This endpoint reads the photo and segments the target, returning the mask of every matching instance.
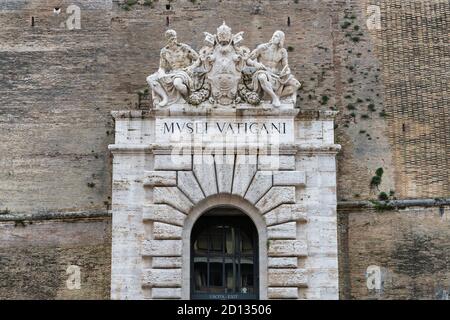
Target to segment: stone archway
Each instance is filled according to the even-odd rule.
[[[267,234],[266,252],[260,258],[266,260],[267,285],[260,285],[260,298],[277,299],[338,299],[337,225],[336,212],[336,166],[335,157],[341,146],[334,144],[333,112],[302,112],[287,106],[278,110],[240,106],[236,108],[193,108],[180,104],[168,110],[136,111],[138,110],[113,112],[116,123],[116,144],[108,146],[113,153],[111,294],[112,299],[172,299],[189,298],[185,291],[186,274],[183,269],[184,244],[183,239],[191,218],[207,209],[201,206],[233,203],[247,213],[254,212]],[[267,155],[268,148],[257,148],[252,144],[240,142],[224,156],[215,148],[217,140],[202,146],[189,144],[186,154],[178,154],[185,142],[174,144],[171,139],[172,135],[164,132],[165,124],[188,123],[250,125],[258,120],[267,123],[285,123],[287,132],[279,137],[283,143]],[[193,139],[192,135],[186,134],[186,138]],[[210,204],[215,198],[217,204]]]
[[[152,240],[144,240],[142,247],[142,255],[152,259],[152,268],[144,270],[143,285],[152,287],[152,298],[189,298],[189,257],[190,233],[194,223],[202,213],[212,208],[223,205],[234,206],[251,217],[257,227],[260,238],[259,252],[260,266],[260,299],[296,296],[298,288],[307,286],[306,272],[298,267],[298,257],[307,256],[306,240],[298,237],[297,224],[306,222],[305,213],[295,205],[296,187],[304,186],[304,173],[285,166],[285,170],[274,171],[264,170],[265,156],[255,157],[255,162],[251,165],[243,156],[237,155],[225,164],[218,163],[215,155],[208,161],[196,161],[196,155],[189,155],[174,162],[170,155],[155,155],[155,171],[147,171],[143,185],[152,188],[153,204],[145,206],[143,212],[143,220],[153,224]]]

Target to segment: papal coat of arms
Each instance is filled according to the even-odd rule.
[[[233,105],[237,103],[244,102],[255,105],[259,104],[261,100],[269,99],[274,107],[279,107],[282,99],[289,99],[295,106],[297,90],[302,86],[293,76],[288,65],[288,56],[287,51],[284,47],[284,32],[276,31],[269,42],[260,45],[252,51],[246,47],[241,45],[243,38],[243,32],[233,34],[231,29],[224,22],[217,30],[215,35],[205,32],[205,46],[198,53],[186,44],[178,43],[175,30],[166,31],[167,45],[161,50],[159,71],[147,77],[147,81],[152,91],[154,107],[163,107],[177,102],[182,99],[193,105],[198,105],[205,101],[209,101],[213,105]]]

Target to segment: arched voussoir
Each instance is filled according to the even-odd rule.
[[[198,181],[192,171],[179,171],[177,179],[177,185],[180,190],[188,197],[191,202],[195,204],[199,202],[205,198],[205,194],[200,186]]]
[[[200,186],[206,197],[212,195],[219,193],[217,189],[216,173],[214,161],[214,157],[211,155],[193,155],[193,172],[198,181]]]
[[[285,204],[293,204],[296,202],[295,193],[295,187],[291,186],[287,187],[280,187],[276,186],[278,187],[273,187],[256,203],[256,207],[264,214],[280,205]]]
[[[193,204],[189,198],[177,187],[155,187],[153,190],[154,204],[165,204],[169,205],[186,214],[190,211],[193,206]]]
[[[266,222],[267,226],[272,226],[289,222],[298,222],[303,223],[307,222],[307,212],[304,206],[300,206],[295,204],[285,204],[277,207],[268,212],[263,216]]]

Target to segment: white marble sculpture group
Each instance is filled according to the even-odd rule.
[[[280,107],[282,98],[295,105],[297,92],[301,85],[291,73],[288,63],[288,54],[284,46],[285,34],[281,31],[276,31],[268,43],[261,44],[253,51],[241,45],[243,31],[233,35],[231,29],[224,22],[217,30],[215,35],[205,32],[205,45],[198,53],[189,46],[177,41],[177,33],[173,30],[169,30],[165,33],[167,44],[160,52],[160,65],[157,72],[147,77],[147,81],[152,91],[153,102],[155,107],[162,107],[179,102],[182,98],[189,104],[198,105],[205,101],[215,105],[233,105],[237,103],[247,103],[255,105],[268,98],[274,107]]]

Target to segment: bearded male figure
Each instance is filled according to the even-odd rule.
[[[297,91],[301,86],[300,82],[292,76],[288,63],[288,54],[284,46],[285,33],[281,31],[275,31],[270,42],[258,46],[255,50],[251,52],[247,64],[256,68],[257,70],[252,77],[252,82],[253,90],[257,92],[265,93],[269,96],[274,107],[278,107],[281,105],[280,98],[288,96],[292,96],[292,101],[295,107]]]
[[[197,53],[188,45],[177,42],[177,35],[175,30],[167,30],[165,33],[167,44],[160,52],[160,65],[157,72],[147,77],[147,81],[152,91],[153,102],[155,106],[161,107],[165,106],[169,103],[174,103],[182,96],[185,100],[189,96],[190,90],[193,86],[192,73],[192,69],[196,64],[199,57]]]

